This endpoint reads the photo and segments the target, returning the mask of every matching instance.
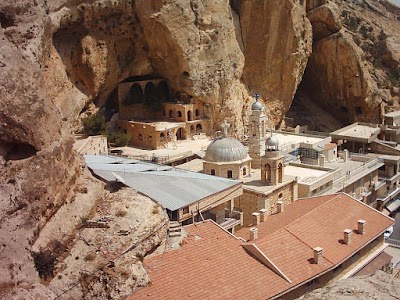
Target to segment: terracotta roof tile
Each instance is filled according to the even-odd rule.
[[[259,225],[259,239],[254,242],[262,253],[290,279],[290,283],[243,249],[243,243],[210,221],[184,227],[188,234],[187,243],[180,249],[144,260],[145,266],[153,283],[135,293],[129,299],[265,299],[279,294],[327,270],[348,257],[360,247],[367,244],[388,227],[393,224],[393,220],[346,195],[339,194],[299,200],[285,208],[283,213],[270,216],[267,221]],[[339,242],[343,237],[343,229],[357,229],[357,219],[367,220],[366,235],[353,233],[351,245],[345,245]],[[322,262],[318,265],[313,262],[313,249],[317,246],[322,247],[324,251]],[[244,229],[238,233],[242,236],[249,230]]]

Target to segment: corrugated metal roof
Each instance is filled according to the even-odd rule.
[[[172,211],[189,205],[202,199],[213,195],[240,183],[239,181],[178,169],[167,166],[161,166],[153,164],[138,162],[130,164],[126,164],[126,160],[113,160],[108,157],[96,159],[91,156],[85,156],[89,168],[98,176],[107,181],[115,181],[116,179],[113,173],[119,176],[124,180],[124,184],[150,197],[164,207]]]

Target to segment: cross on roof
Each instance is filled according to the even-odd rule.
[[[230,126],[230,125],[225,119],[224,121],[221,125],[221,126],[224,130],[224,136],[227,137],[228,135],[228,129]]]
[[[255,96],[256,101],[258,102],[258,101],[260,97],[258,93],[256,93]]]

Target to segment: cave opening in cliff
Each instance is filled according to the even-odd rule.
[[[285,122],[287,126],[294,127],[298,125],[303,126],[308,126],[308,130],[323,132],[330,132],[342,127],[345,124],[319,103],[318,99],[313,96],[313,87],[308,84],[308,81],[312,79],[306,77],[307,75],[305,74],[302,81],[299,86],[294,97],[290,108],[285,117]],[[346,112],[342,112],[342,114],[346,114]],[[346,110],[346,107],[342,108]]]
[[[27,143],[14,142],[10,142],[0,141],[0,155],[4,157],[5,160],[20,160],[32,157],[32,156],[36,155],[37,151],[36,148],[31,145]]]

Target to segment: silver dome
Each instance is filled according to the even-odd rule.
[[[230,162],[242,160],[247,158],[248,154],[246,149],[242,143],[234,138],[225,137],[223,138],[219,138],[214,140],[207,148],[206,153],[204,159],[205,161],[216,162]]]
[[[263,106],[257,99],[256,102],[255,101],[252,105],[252,110],[263,110]]]
[[[265,145],[268,147],[275,147],[277,148],[279,146],[279,142],[277,138],[273,136],[266,138]]]

